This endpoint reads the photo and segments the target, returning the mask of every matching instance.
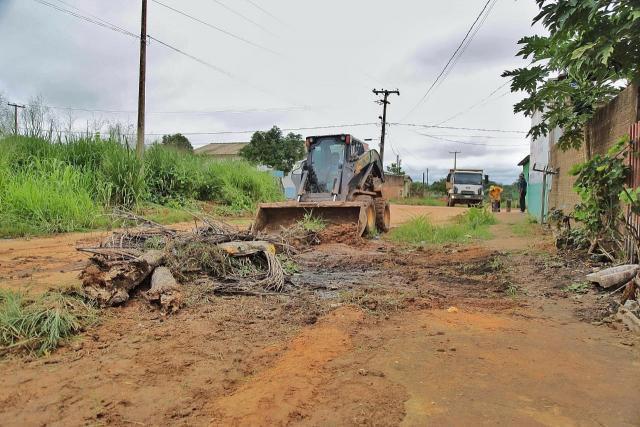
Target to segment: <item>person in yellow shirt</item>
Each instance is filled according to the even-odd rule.
[[[500,212],[501,202],[501,195],[504,189],[496,185],[492,185],[489,190],[489,196],[491,203],[492,208],[492,212]]]

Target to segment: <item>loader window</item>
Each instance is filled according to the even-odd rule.
[[[323,138],[313,145],[310,152],[310,166],[315,176],[315,181],[317,192],[331,192],[334,184],[334,180],[340,176],[341,166],[344,162],[345,150],[345,143],[334,138]]]

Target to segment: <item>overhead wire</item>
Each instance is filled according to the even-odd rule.
[[[267,33],[274,36],[278,36],[271,31],[267,28],[255,21],[225,4],[219,0],[211,0],[214,2],[235,15],[248,22]]]
[[[34,0],[36,2],[54,9],[61,12],[68,14],[77,18],[85,21],[99,26],[122,34],[133,38],[140,39],[139,35],[133,33],[116,25],[104,20],[100,18],[83,15],[81,14],[54,4],[44,0]],[[75,9],[80,10],[74,6],[73,6]]]
[[[420,133],[422,132],[412,131],[416,134],[440,141],[461,144],[465,145],[478,146],[494,147],[505,148],[512,148],[516,147],[521,148],[525,148],[528,146],[525,144],[492,144],[471,142],[467,141],[453,140],[451,139],[438,137],[430,134]]]
[[[268,16],[285,26],[290,27],[290,25],[283,21],[279,18],[253,1],[251,0],[244,0],[248,3]]]
[[[420,99],[403,118],[404,121],[408,117],[426,100],[450,66],[469,38],[476,25],[482,18],[493,0],[487,0],[480,12],[475,19],[462,40],[448,60],[443,68],[422,97]]]
[[[158,0],[150,0],[155,3],[185,17],[231,37],[238,40],[257,48],[268,52],[278,56],[282,56],[282,54],[271,49],[249,40],[241,36],[239,36],[224,29],[189,14],[183,11],[168,5]]]
[[[391,123],[389,124],[410,127],[417,127],[431,129],[439,129],[462,130],[484,132],[508,133],[521,134],[525,134],[529,133],[525,131],[511,130],[495,129],[479,128],[461,127],[449,126],[445,126],[424,124],[408,123]]]
[[[205,115],[224,114],[261,113],[299,111],[303,111],[307,110],[307,107],[275,107],[271,108],[232,109],[216,110],[209,111],[205,110],[193,110],[171,111],[147,111],[146,114],[159,114],[194,115]],[[57,110],[76,111],[94,113],[117,114],[128,114],[137,113],[137,110],[109,109],[95,109],[75,107],[60,106],[46,105],[46,107]]]
[[[467,108],[458,112],[444,120],[437,123],[437,125],[442,125],[451,121],[473,110],[478,107],[483,105],[490,101],[493,96],[507,85],[510,84],[512,79],[502,84],[486,96],[479,101],[475,103]],[[502,98],[507,95],[510,91],[510,90],[505,93],[494,99],[495,100]]]

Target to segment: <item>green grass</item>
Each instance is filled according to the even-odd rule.
[[[421,198],[411,197],[413,198],[399,199],[394,199],[389,202],[392,204],[401,205],[424,206],[446,206],[446,201],[440,198],[428,197]]]
[[[43,139],[11,136],[0,140],[0,236],[8,237],[78,231],[105,226],[108,222],[106,214],[114,207],[123,207],[134,211],[151,203],[173,209],[159,212],[150,219],[164,223],[189,219],[187,213],[178,213],[176,208],[198,206],[194,201],[214,202],[227,214],[235,216],[254,212],[257,203],[283,200],[283,193],[279,181],[268,173],[259,171],[251,164],[239,161],[218,161],[202,156],[157,145],[147,148],[142,164],[130,149],[118,139],[104,139],[94,136],[51,142]]]
[[[313,215],[311,212],[304,214],[303,218],[298,221],[297,223],[299,227],[306,231],[317,233],[325,229],[327,225],[326,221]]]
[[[457,217],[454,223],[443,225],[433,225],[426,216],[417,217],[406,223],[392,230],[389,236],[391,240],[398,242],[414,244],[431,244],[460,243],[475,239],[486,239],[490,237],[488,226],[496,223],[495,216],[483,208],[471,208],[463,214]]]
[[[564,290],[565,292],[569,293],[584,294],[588,292],[592,285],[588,282],[577,282],[579,283],[574,283],[565,287]]]
[[[530,237],[535,235],[539,232],[539,228],[536,223],[527,222],[525,223],[516,223],[511,226],[511,230],[513,234],[519,237]]]
[[[97,311],[80,296],[58,292],[49,292],[34,298],[28,297],[21,293],[5,290],[0,290],[0,356],[10,353],[26,352],[31,354],[42,355],[46,354],[74,335],[97,322]]]

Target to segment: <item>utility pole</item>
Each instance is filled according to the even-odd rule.
[[[144,151],[145,125],[145,98],[146,76],[146,58],[147,36],[147,0],[142,0],[141,36],[140,37],[140,56],[139,79],[138,110],[137,135],[136,154],[139,159],[142,159]]]
[[[426,194],[425,177],[425,172],[423,172],[422,177],[422,197],[424,198]]]
[[[426,174],[426,184],[428,187],[429,183],[429,170],[427,167]]]
[[[454,168],[452,169],[456,170],[457,168],[457,154],[461,154],[461,152],[459,151],[455,151],[453,152],[449,152],[449,154],[453,154],[454,156]]]
[[[27,107],[26,106],[13,103],[8,103],[9,106],[14,107],[14,132],[16,136],[17,136],[19,132],[18,121],[18,108],[24,109]]]
[[[380,147],[380,153],[381,162],[384,162],[384,149],[386,129],[387,105],[391,103],[388,100],[389,95],[393,94],[400,95],[400,93],[398,89],[392,91],[384,89],[378,90],[374,89],[373,92],[376,95],[383,95],[383,99],[378,101],[378,103],[383,105],[383,114],[381,118],[382,124],[381,136]]]

